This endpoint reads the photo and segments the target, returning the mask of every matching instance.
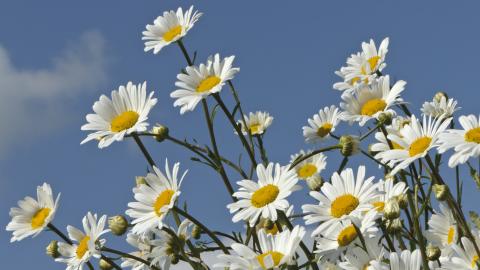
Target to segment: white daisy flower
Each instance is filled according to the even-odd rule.
[[[303,126],[303,135],[307,143],[321,142],[322,141],[329,137],[330,133],[334,131],[336,127],[341,120],[342,116],[342,112],[334,105],[321,109],[318,114],[315,114],[312,119],[308,119],[309,126]]]
[[[378,185],[379,191],[381,195],[378,201],[373,202],[374,209],[379,213],[383,213],[385,205],[390,199],[399,199],[403,195],[407,193],[408,187],[404,182],[399,182],[395,184],[392,178],[385,180],[379,180]]]
[[[364,239],[372,238],[375,237],[378,230],[375,225],[375,219],[376,213],[373,211],[368,211],[364,217],[354,217],[350,219],[345,219],[333,224],[321,232],[316,239],[316,248],[315,252],[323,256],[331,259],[336,258],[345,252],[349,253],[351,249],[357,246],[361,246],[361,240],[355,227],[356,225]]]
[[[59,252],[63,257],[55,259],[58,262],[62,262],[67,264],[67,270],[74,270],[83,269],[83,265],[90,260],[91,257],[100,258],[101,256],[100,248],[107,242],[99,237],[111,230],[105,229],[104,230],[107,219],[107,215],[103,215],[98,221],[96,214],[92,215],[89,211],[82,221],[84,232],[72,226],[67,226],[69,238],[76,243],[71,245],[66,243],[59,243]]]
[[[392,134],[397,136],[402,137],[400,131],[405,125],[410,123],[411,119],[402,116],[398,116],[392,119],[392,124],[385,127],[387,134]],[[383,132],[376,132],[375,135],[376,142],[370,147],[373,152],[383,152],[391,149],[387,139]],[[392,141],[389,142],[392,144],[393,149],[404,149],[400,145]],[[393,166],[393,163],[390,163],[389,166]],[[384,160],[380,160],[384,163]]]
[[[451,247],[453,250],[453,255],[449,258],[444,257],[441,263],[442,269],[447,270],[455,269],[462,270],[472,269],[476,270],[478,269],[479,257],[476,251],[472,242],[466,237],[462,237],[461,241],[463,248],[459,245],[453,243]]]
[[[400,149],[387,150],[379,153],[374,157],[386,163],[396,164],[392,171],[391,170],[390,175],[394,175],[399,171],[406,168],[417,159],[425,157],[430,149],[439,145],[439,135],[444,132],[450,123],[451,119],[436,119],[423,117],[423,124],[413,115],[412,115],[410,124],[405,125],[400,132],[400,136],[393,134],[388,134],[388,139],[399,146],[400,146]]]
[[[459,234],[459,229],[456,222],[452,212],[446,204],[439,203],[440,211],[435,211],[428,222],[429,228],[425,233],[426,238],[435,246],[440,248],[442,251],[442,256],[446,256],[450,254],[451,248],[450,250],[451,245],[457,243],[457,239]]]
[[[232,270],[243,270],[247,269],[251,270],[262,269],[281,269],[282,266],[292,264],[294,261],[294,256],[305,233],[305,229],[303,227],[296,225],[292,231],[286,230],[275,235],[268,234],[261,230],[258,233],[259,242],[262,254],[258,254],[245,245],[237,243],[233,243],[231,247],[237,255],[218,255],[219,262],[214,265],[215,268],[223,268],[227,267]]]
[[[366,250],[359,246],[352,248],[350,253],[349,251],[344,255],[345,261],[338,264],[343,268],[341,269],[350,270],[372,270],[375,268],[371,265],[378,265],[377,269],[385,270],[389,269],[387,265],[383,262],[384,258],[386,252],[382,245],[381,241],[379,237],[374,237],[372,238],[365,238]]]
[[[244,116],[246,127],[243,124],[243,120],[238,120],[236,125],[240,125],[242,132],[244,135],[248,135],[248,130],[253,135],[260,135],[264,133],[267,128],[271,125],[273,121],[273,117],[267,112],[264,112],[258,111],[254,113],[250,111],[249,116],[245,115]]]
[[[360,53],[352,54],[347,60],[347,66],[342,68],[338,71],[334,72],[344,80],[334,84],[333,88],[341,91],[346,90],[350,90],[356,86],[363,84],[370,84],[378,75],[377,73],[382,71],[386,66],[385,59],[388,49],[389,39],[385,38],[381,43],[378,52],[373,40],[371,38],[370,43],[362,42],[362,52]]]
[[[447,99],[444,95],[439,99],[441,100],[435,99],[434,99],[430,102],[425,102],[422,107],[421,110],[424,115],[433,117],[442,118],[447,118],[453,116],[454,112],[460,109],[459,107],[456,107],[457,103],[457,101],[452,98]]]
[[[150,257],[152,246],[151,242],[153,233],[148,233],[144,235],[140,235],[129,233],[126,240],[130,245],[134,247],[137,251],[131,252],[130,254],[143,259],[147,261]],[[122,258],[123,262],[122,261],[121,267],[126,268],[130,268],[133,270],[148,270],[151,268],[143,263],[133,259],[127,258]],[[158,267],[160,265],[154,265]]]
[[[298,178],[304,180],[309,181],[309,179],[319,178],[321,173],[326,167],[327,163],[326,161],[327,157],[323,153],[319,153],[301,162],[293,168],[296,172]],[[312,152],[310,151],[306,152],[302,149],[300,152],[291,156],[290,164],[291,164],[300,157],[308,154]]]
[[[157,17],[154,21],[153,25],[147,25],[143,35],[142,40],[145,40],[145,52],[152,50],[155,55],[164,47],[172,43],[177,41],[186,35],[189,30],[193,27],[202,14],[197,11],[193,12],[193,6],[192,6],[184,13],[181,7],[178,8],[176,12],[172,10],[164,12],[162,16]]]
[[[404,101],[400,96],[400,94],[404,89],[406,82],[401,80],[396,82],[390,89],[390,79],[388,75],[375,80],[371,85],[366,85],[359,88],[354,92],[348,92],[341,96],[343,101],[339,106],[344,110],[343,119],[351,123],[355,121],[359,122],[360,126],[363,126],[368,120],[376,118],[382,113],[386,112],[392,114],[396,113],[390,108]]]
[[[208,95],[220,92],[227,81],[233,79],[235,74],[241,69],[232,67],[235,56],[232,56],[221,59],[219,54],[215,54],[214,56],[210,56],[205,64],[200,64],[200,66],[189,66],[185,68],[186,74],[181,73],[177,75],[177,81],[175,84],[178,89],[174,91],[169,96],[176,99],[174,103],[174,107],[181,106],[180,112],[182,114],[188,111],[193,111],[198,103]]]
[[[378,201],[379,196],[377,184],[373,183],[374,176],[365,179],[365,166],[359,166],[356,179],[352,169],[348,168],[344,170],[339,175],[336,171],[332,176],[331,183],[325,182],[321,188],[321,192],[312,191],[308,194],[320,202],[314,205],[308,204],[302,206],[303,213],[309,213],[305,217],[305,224],[322,223],[313,231],[312,236],[318,235],[330,226],[336,224],[343,219],[361,216],[365,212],[373,209],[373,202]]]
[[[6,231],[13,231],[12,235],[11,242],[18,241],[30,236],[34,237],[44,230],[44,229],[53,219],[58,206],[58,202],[61,194],[58,194],[56,199],[54,202],[52,190],[49,184],[45,183],[43,185],[37,187],[37,200],[29,196],[26,197],[22,200],[18,201],[18,207],[11,208],[10,212],[11,220],[6,227]]]
[[[295,171],[289,170],[287,166],[283,167],[278,164],[271,163],[265,168],[263,164],[258,164],[256,169],[258,182],[246,179],[237,182],[241,189],[232,195],[239,199],[237,202],[232,203],[227,206],[231,213],[237,212],[232,219],[233,223],[242,220],[249,221],[250,225],[254,226],[260,216],[275,221],[277,220],[277,210],[284,211],[289,207],[289,203],[286,198],[297,189],[296,184],[298,180]]]
[[[98,148],[103,148],[108,146],[115,141],[122,141],[125,135],[135,132],[141,132],[146,131],[149,124],[147,123],[148,115],[153,106],[157,103],[157,99],[152,97],[154,93],[152,91],[147,97],[146,90],[146,83],[135,85],[130,82],[125,86],[121,85],[118,91],[114,90],[111,94],[111,99],[103,95],[94,103],[93,108],[94,114],[89,114],[85,117],[88,123],[82,126],[80,130],[95,131],[87,136],[81,143],[82,144],[95,139],[99,141]]]
[[[409,250],[403,250],[400,255],[395,252],[390,253],[389,257],[390,267],[386,269],[397,270],[420,270],[422,264],[422,260],[420,251],[421,250],[417,249],[412,252]],[[373,270],[385,270],[384,266],[378,262],[373,262],[371,268]]]
[[[439,152],[443,153],[452,148],[454,149],[455,153],[450,158],[448,164],[452,168],[460,164],[464,164],[469,158],[480,156],[480,119],[473,115],[463,116],[463,115],[459,117],[459,122],[463,129],[451,129],[440,135],[439,142],[440,140]]]
[[[178,181],[179,163],[175,163],[171,171],[168,164],[168,160],[165,161],[165,176],[157,167],[153,167],[155,173],[149,173],[145,178],[146,183],[133,188],[134,196],[137,201],[128,203],[129,209],[125,213],[133,219],[132,223],[134,226],[131,231],[136,234],[144,234],[155,228],[161,229],[163,226],[163,221],[168,212],[174,205],[178,196],[180,195],[180,187],[187,172],[186,170]]]

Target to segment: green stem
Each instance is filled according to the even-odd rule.
[[[324,148],[315,150],[310,153],[299,157],[290,165],[290,169],[292,169],[302,162],[303,161],[307,159],[320,153],[336,149],[340,149],[342,147],[339,145],[335,145],[333,146],[326,147]]]
[[[127,258],[135,260],[144,264],[150,267],[150,269],[157,270],[161,270],[161,269],[155,266],[151,266],[149,261],[145,260],[141,258],[128,253],[106,247],[102,247],[101,250],[102,251],[118,255],[124,258]]]
[[[133,133],[132,136],[139,147],[144,156],[149,164],[152,168],[155,166],[156,166],[154,161],[153,159],[144,145],[138,135],[139,134]]]

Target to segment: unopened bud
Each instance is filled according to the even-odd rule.
[[[176,254],[170,254],[169,257],[170,255],[171,264],[176,265],[179,261],[179,256]]]
[[[274,228],[275,224],[272,220],[268,219],[266,219],[263,223],[263,228],[265,228],[267,230],[272,230]]]
[[[159,142],[161,142],[167,138],[169,134],[169,130],[168,127],[158,124],[157,124],[151,129],[153,130],[151,132],[155,135],[155,139]]]
[[[147,184],[146,183],[145,177],[141,176],[136,176],[135,179],[137,187],[143,184]]]
[[[391,198],[385,203],[384,212],[384,217],[391,220],[396,219],[400,216],[400,207],[398,202],[396,198]]]
[[[408,206],[408,195],[405,193],[398,195],[396,198],[401,209],[406,209]]]
[[[443,97],[444,98],[447,100],[448,100],[448,95],[444,92],[440,91],[438,92],[434,95],[433,100],[439,103]]]
[[[385,125],[390,125],[392,122],[392,114],[387,112],[384,112],[380,114],[377,119],[378,119],[378,121]]]
[[[434,261],[438,260],[441,255],[441,250],[437,247],[430,244],[426,247],[426,255],[428,260],[430,261]]]
[[[356,136],[349,135],[345,135],[340,137],[339,142],[340,147],[341,145],[341,151],[340,149],[341,154],[347,157],[355,154],[359,152],[359,147],[360,141],[358,137]]]
[[[389,233],[394,233],[398,232],[402,230],[403,222],[400,218],[395,218],[397,219],[387,219],[385,225],[386,223],[386,228]]]
[[[54,240],[49,243],[49,244],[46,248],[46,254],[52,257],[53,258],[57,258],[61,255],[60,254],[58,250],[58,242]]]
[[[444,201],[447,197],[448,193],[448,187],[445,185],[434,184],[432,188],[436,198],[440,201]]]
[[[128,222],[125,217],[121,216],[122,215],[118,215],[116,216],[110,217],[108,221],[109,228],[114,235],[120,236],[124,234],[128,228]]]
[[[200,227],[196,225],[195,225],[192,230],[192,237],[195,239],[199,239],[201,237],[201,233],[202,231]]]
[[[316,175],[312,177],[311,177],[306,180],[308,186],[310,190],[315,191],[319,191],[322,186],[324,182],[321,176],[320,175]]]
[[[99,266],[101,270],[109,270],[113,269],[113,267],[110,263],[103,259],[100,259],[99,262]]]

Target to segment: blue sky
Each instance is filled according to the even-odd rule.
[[[0,225],[4,227],[9,222],[8,211],[22,197],[34,194],[35,187],[47,180],[56,192],[62,192],[61,204],[54,223],[63,228],[68,224],[79,226],[81,218],[88,210],[109,215],[122,213],[133,196],[131,192],[135,176],[144,174],[147,167],[143,157],[131,140],[116,144],[99,151],[94,142],[80,147],[79,142],[87,135],[79,130],[95,99],[129,81],[140,82],[147,81],[149,90],[154,90],[159,102],[150,115],[151,123],[159,122],[168,125],[173,136],[208,143],[207,130],[199,127],[204,117],[199,110],[180,116],[169,95],[174,88],[175,76],[186,64],[177,47],[167,47],[157,55],[143,52],[141,33],[146,25],[165,10],[175,9],[179,6],[189,7],[194,1],[96,1],[89,0],[78,2],[54,0],[46,2],[20,0],[1,2],[0,10],[0,119],[2,138],[0,142]],[[309,117],[325,106],[340,103],[340,94],[331,88],[337,79],[333,72],[343,64],[347,56],[359,50],[361,42],[373,38],[378,42],[385,37],[391,37],[386,72],[395,78],[408,81],[404,96],[418,114],[420,105],[440,89],[458,100],[463,114],[478,113],[477,83],[480,41],[478,32],[480,3],[472,1],[246,1],[195,1],[196,8],[205,13],[184,42],[190,51],[197,50],[199,62],[214,53],[237,56],[235,62],[241,69],[235,80],[245,111],[266,110],[276,117],[266,136],[266,146],[271,160],[286,163],[293,152],[310,147],[303,143],[301,128]],[[160,144],[148,140],[147,145],[159,164],[167,157],[172,161],[180,161],[189,171],[182,190],[181,201],[187,200],[191,212],[213,228],[229,231],[232,227],[225,205],[230,201],[220,179],[206,168],[190,161],[188,153],[167,142]],[[63,265],[54,262],[44,254],[44,247],[54,236],[47,231],[36,238],[9,245],[9,233],[2,231],[0,235],[0,257],[5,268],[30,269],[35,266],[44,269],[64,269]],[[235,160],[240,148],[231,129],[223,117],[217,117],[216,128],[221,152]],[[465,208],[475,210],[476,187],[465,175]],[[352,159],[353,166],[365,162],[371,175],[381,174],[375,165],[359,156]],[[327,175],[339,166],[338,155],[330,154]],[[304,191],[294,195],[294,202],[313,202]],[[127,250],[121,240],[109,237],[109,244]],[[344,124],[341,130],[358,131]],[[232,181],[241,179],[231,173]]]

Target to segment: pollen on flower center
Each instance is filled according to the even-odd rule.
[[[412,142],[409,148],[409,153],[410,157],[412,157],[422,153],[429,147],[432,140],[430,137],[421,137]]]
[[[465,133],[465,140],[468,142],[473,142],[479,144],[480,144],[480,127],[475,128],[471,129]]]
[[[349,215],[352,211],[356,209],[359,204],[359,200],[354,196],[350,194],[346,194],[338,197],[332,202],[330,211],[332,216],[336,218],[340,218],[344,215]]]
[[[178,25],[172,28],[168,31],[163,34],[163,40],[167,42],[169,42],[173,40],[176,37],[181,34],[182,30],[182,26]]]
[[[305,179],[310,177],[316,173],[317,172],[317,168],[314,164],[308,163],[299,168],[299,169],[297,172],[299,178]]]
[[[453,242],[455,233],[455,229],[454,226],[450,226],[449,231],[448,229],[447,240],[447,244],[451,244]]]
[[[252,134],[258,134],[258,133],[260,130],[261,125],[258,123],[253,123],[255,124],[251,124],[249,127],[251,135]]]
[[[128,129],[132,127],[137,123],[139,116],[138,112],[132,111],[125,111],[119,115],[114,118],[111,122],[111,131],[116,132],[120,132],[124,130]]]
[[[215,76],[209,76],[201,81],[197,87],[196,90],[198,93],[202,93],[210,90],[221,82],[221,80],[219,77]]]
[[[361,115],[371,116],[380,111],[383,111],[386,107],[387,106],[386,102],[382,99],[372,99],[363,104],[363,105],[361,109]]]
[[[154,210],[157,215],[157,216],[161,216],[163,214],[161,211],[164,206],[169,205],[173,196],[175,192],[176,191],[174,191],[170,189],[167,189],[160,193],[160,194],[156,199],[154,205]]]
[[[373,205],[375,210],[379,212],[383,212],[384,211],[385,203],[381,201],[377,201],[379,202],[373,202],[372,205]]]
[[[324,137],[328,135],[333,127],[334,126],[330,123],[325,123],[320,127],[318,128],[317,133],[318,136],[323,138]]]
[[[337,243],[338,241],[339,246],[343,247],[348,245],[357,238],[357,232],[354,226],[352,225],[350,225],[342,230],[339,234],[337,238]]]
[[[475,268],[476,265],[478,260],[479,260],[479,259],[478,255],[474,255],[472,259],[471,265],[472,269]]]
[[[377,64],[381,57],[379,56],[374,56],[370,58],[369,57],[368,62],[370,66],[370,71],[374,71],[376,68]]]
[[[284,256],[282,253],[275,251],[271,251],[267,252],[257,256],[257,259],[262,268],[266,270],[266,269],[270,269],[265,266],[265,258],[270,255],[272,258],[274,265],[274,266],[278,266],[280,263],[280,262]]]
[[[251,198],[251,202],[254,207],[259,208],[263,207],[274,201],[277,197],[279,193],[279,188],[275,185],[269,184],[259,189],[254,192]]]
[[[46,219],[49,215],[51,211],[51,209],[49,208],[41,208],[32,216],[31,223],[31,227],[34,229],[40,228],[40,227],[44,226],[45,221]]]
[[[86,236],[82,238],[78,245],[76,249],[76,255],[78,259],[84,258],[83,257],[88,250],[88,243],[90,239],[90,237],[88,236]]]

